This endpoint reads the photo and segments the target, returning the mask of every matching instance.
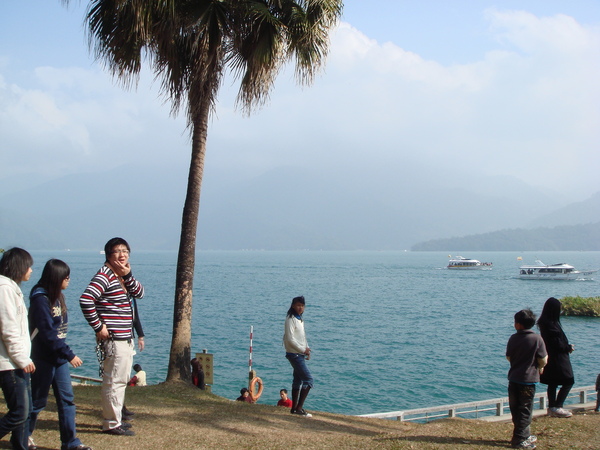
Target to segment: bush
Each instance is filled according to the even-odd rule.
[[[566,316],[577,316],[600,317],[600,297],[589,297],[585,298],[578,296],[574,297],[565,297],[561,299],[563,310],[563,314]]]

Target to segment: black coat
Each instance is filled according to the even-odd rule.
[[[545,343],[548,354],[548,363],[540,377],[540,382],[544,384],[557,385],[565,385],[574,384],[574,377],[569,355],[572,349],[564,332],[558,323],[554,322],[539,323],[540,333]]]

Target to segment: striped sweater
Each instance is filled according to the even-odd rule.
[[[86,319],[95,332],[100,331],[104,323],[114,340],[126,340],[132,338],[132,330],[133,314],[131,302],[129,297],[142,298],[144,294],[144,288],[130,273],[122,279],[127,292],[123,288],[118,278],[110,268],[104,265],[92,279],[85,291],[80,298],[80,306]]]

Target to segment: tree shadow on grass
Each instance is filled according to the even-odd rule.
[[[416,435],[404,436],[391,437],[375,438],[374,441],[379,442],[415,442],[431,444],[447,445],[452,447],[455,446],[465,446],[470,445],[480,447],[484,446],[487,447],[509,447],[509,445],[506,441],[502,441],[485,439],[467,439],[459,437],[446,437],[438,436]]]

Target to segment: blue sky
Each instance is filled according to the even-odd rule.
[[[207,180],[222,175],[250,177],[281,166],[317,166],[334,170],[363,165],[442,167],[452,176],[500,176],[567,193],[572,200],[582,200],[600,189],[600,151],[600,1],[534,1],[365,1],[347,0],[342,22],[334,34],[327,66],[312,87],[298,88],[289,69],[281,73],[267,105],[248,118],[233,108],[237,87],[229,78],[223,84],[210,130],[206,170]],[[183,115],[173,118],[149,72],[143,73],[136,91],[124,91],[90,55],[82,23],[86,2],[72,1],[68,9],[57,0],[3,0],[0,8],[0,187],[4,190],[78,172],[99,172],[114,167],[115,163],[144,165],[186,172],[190,146]]]

